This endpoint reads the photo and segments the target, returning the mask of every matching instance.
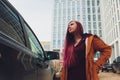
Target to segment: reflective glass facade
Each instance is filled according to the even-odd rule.
[[[67,26],[68,23],[72,20],[77,20],[81,22],[83,26],[84,30],[84,32],[96,34],[101,37],[102,37],[102,28],[101,15],[100,4],[100,0],[54,0],[53,18],[52,25],[52,49],[62,49],[65,37]]]

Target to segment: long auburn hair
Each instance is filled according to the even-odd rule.
[[[63,65],[68,67],[70,64],[74,62],[74,56],[73,58],[74,54],[73,56],[73,50],[74,38],[73,34],[69,33],[68,28],[67,26],[67,31],[64,44],[64,48],[63,52],[64,58],[63,57],[64,62],[63,60]],[[75,22],[77,24],[77,28],[75,32],[80,34],[82,37],[83,33],[83,27],[81,23],[77,21],[71,21],[68,23]]]

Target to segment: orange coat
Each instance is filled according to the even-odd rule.
[[[95,35],[93,35],[86,38],[86,74],[87,80],[99,80],[98,75],[99,70],[106,62],[110,57],[111,55],[111,51],[112,51],[110,46],[109,46],[103,42],[100,38]],[[67,67],[66,69],[63,65],[62,72],[61,80],[67,80]],[[94,61],[94,54],[97,52],[95,51],[100,51],[101,55],[99,59],[95,62]]]

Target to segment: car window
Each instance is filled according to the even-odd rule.
[[[29,42],[30,42],[30,46],[32,51],[33,52],[38,55],[42,57],[43,59],[44,57],[44,52],[41,45],[40,44],[35,36],[32,31],[28,26],[26,23],[24,23],[27,34]]]
[[[23,30],[20,23],[19,18],[15,12],[9,8],[6,4],[1,1],[0,2],[0,31],[4,33],[15,40],[23,44],[25,43],[24,34],[23,35]]]
[[[117,57],[117,62],[120,62],[120,56]]]

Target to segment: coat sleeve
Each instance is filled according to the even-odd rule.
[[[98,36],[94,35],[93,42],[93,47],[95,51],[96,53],[96,51],[100,51],[100,55],[99,59],[94,63],[100,68],[105,64],[110,57],[111,55],[111,50],[112,52],[111,46],[107,45],[104,41],[99,38]]]

